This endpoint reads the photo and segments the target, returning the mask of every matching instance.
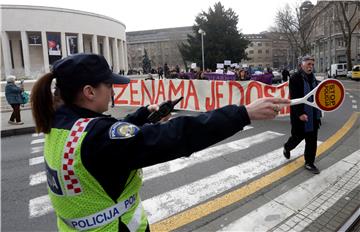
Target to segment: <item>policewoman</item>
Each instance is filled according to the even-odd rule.
[[[289,104],[289,100],[276,98],[260,99],[247,106],[231,105],[193,117],[183,116],[167,121],[168,115],[159,123],[152,124],[147,121],[149,114],[158,109],[158,104],[142,107],[122,120],[103,114],[108,108],[111,98],[114,94],[112,84],[128,84],[129,78],[112,73],[104,57],[96,54],[77,54],[55,62],[51,71],[38,79],[33,88],[31,97],[32,109],[37,131],[45,133],[45,146],[44,153],[49,195],[57,216],[57,224],[60,231],[86,230],[97,231],[149,231],[150,227],[140,199],[139,192],[142,182],[141,168],[189,155],[218,142],[238,132],[253,119],[273,119],[280,109],[279,104]],[[56,79],[56,92],[62,104],[55,104],[50,85]]]

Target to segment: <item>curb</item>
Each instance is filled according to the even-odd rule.
[[[2,130],[1,133],[1,138],[5,137],[9,137],[12,136],[28,134],[35,133],[35,127],[33,126],[31,127],[17,128],[6,130]]]

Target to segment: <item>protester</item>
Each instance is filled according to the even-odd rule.
[[[49,195],[57,216],[58,227],[60,231],[97,229],[105,231],[149,231],[149,225],[139,195],[142,182],[141,168],[186,156],[212,145],[240,131],[253,120],[262,119],[272,119],[277,116],[281,104],[289,104],[289,99],[271,98],[260,99],[246,106],[229,105],[197,116],[180,116],[168,121],[170,115],[164,116],[160,122],[152,124],[147,119],[150,113],[159,109],[158,104],[141,107],[121,121],[102,113],[108,110],[109,99],[114,95],[112,84],[129,84],[128,78],[112,73],[104,57],[93,54],[78,54],[64,58],[54,63],[52,72],[44,75],[36,82],[32,90],[32,107],[37,131],[46,133],[44,153]],[[63,103],[58,109],[54,111],[50,88],[54,77]]]
[[[11,75],[6,78],[7,83],[5,87],[5,96],[7,101],[11,106],[13,110],[13,111],[8,122],[9,124],[14,125],[20,125],[25,124],[21,121],[20,106],[20,105],[24,103],[23,101],[22,94],[24,90],[23,84],[21,82],[21,86],[17,86],[15,83],[16,77]]]
[[[305,104],[301,104],[297,105],[291,106],[290,114],[291,124],[291,135],[287,142],[284,145],[283,153],[286,159],[290,159],[290,151],[294,149],[304,138],[305,140],[305,149],[304,153],[305,159],[305,168],[315,174],[321,173],[319,170],[314,164],[317,148],[317,142],[318,130],[320,126],[320,118],[321,114],[319,110],[314,107],[309,106]],[[289,81],[289,90],[290,98],[293,99],[302,98],[318,85],[317,81],[314,75],[313,70],[315,59],[312,57],[307,55],[303,57],[302,56],[300,70],[291,77]],[[312,101],[315,99],[310,99],[308,100]]]
[[[165,76],[165,78],[169,78],[170,76],[170,70],[166,62],[164,65],[163,71]]]
[[[287,82],[288,81],[288,77],[290,77],[290,74],[288,70],[286,69],[288,68],[284,68],[284,70],[282,72],[282,78],[283,82]]]
[[[163,79],[163,71],[162,67],[159,66],[158,69],[158,75],[159,79]]]

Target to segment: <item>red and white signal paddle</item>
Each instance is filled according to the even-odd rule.
[[[330,112],[335,110],[340,107],[344,100],[345,93],[345,89],[343,85],[340,81],[333,79],[328,79],[323,81],[315,88],[311,91],[305,96],[301,98],[296,99],[292,99],[290,105],[306,104],[317,108],[321,110]],[[314,100],[315,101],[311,102],[307,99],[312,96],[314,96]]]

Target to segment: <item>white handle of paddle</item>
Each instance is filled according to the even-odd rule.
[[[301,98],[293,99],[291,101],[290,105],[306,104],[314,107],[319,108],[315,102],[315,100],[312,102],[308,101],[307,99],[312,96],[314,96],[317,90],[320,85],[318,85],[318,86],[308,93],[308,94]]]

